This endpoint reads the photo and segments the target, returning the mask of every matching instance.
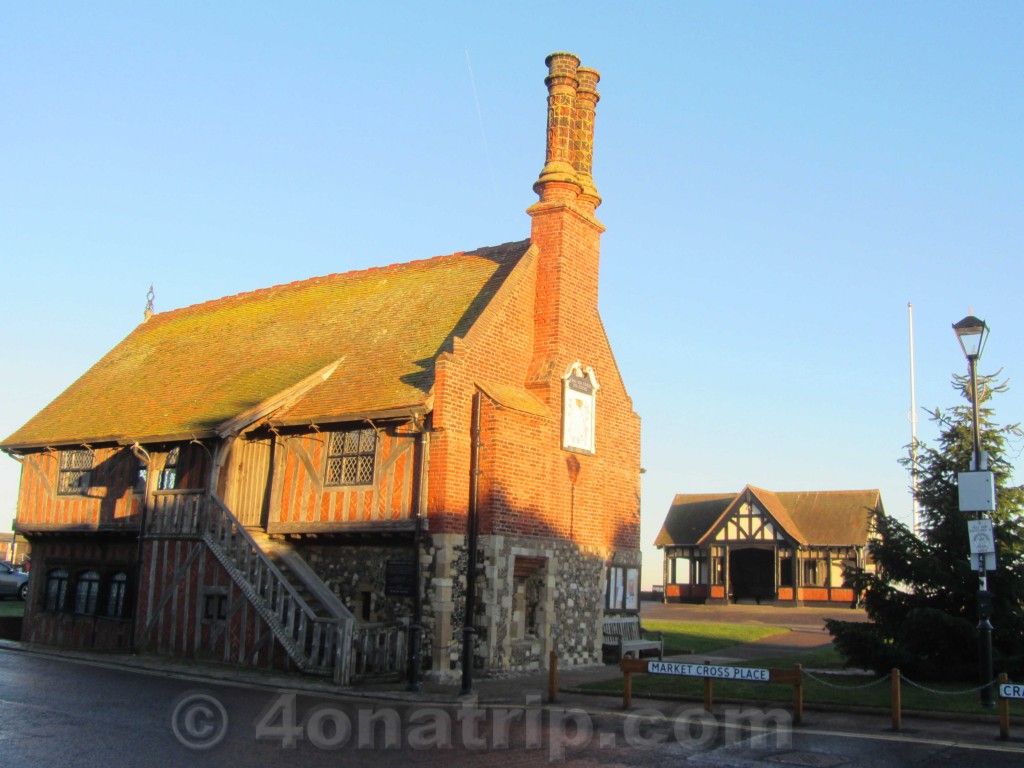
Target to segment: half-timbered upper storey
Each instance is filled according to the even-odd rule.
[[[525,241],[453,255],[291,283],[153,315],[13,435],[0,443],[0,448],[23,459],[25,469],[18,523],[23,529],[118,528],[136,522],[144,493],[165,496],[211,489],[221,493],[243,521],[281,531],[313,530],[336,523],[392,525],[411,516],[413,425],[432,410],[436,360],[474,327],[524,260],[531,243]],[[264,491],[271,473],[277,471],[279,486],[272,501]]]

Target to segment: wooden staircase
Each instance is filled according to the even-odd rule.
[[[348,685],[350,651],[355,618],[303,561],[301,566],[282,556],[279,548],[268,540],[264,544],[279,556],[270,557],[251,534],[214,494],[160,495],[146,520],[146,537],[201,540],[236,584],[299,670],[308,674],[332,677],[341,685]],[[284,561],[285,570],[276,561]]]
[[[260,542],[235,517],[216,496],[210,495],[200,536],[270,628],[275,637],[301,671],[318,675],[331,676],[342,685],[349,683],[348,661],[355,618],[312,571],[295,555],[291,558],[283,557],[284,546],[259,533],[264,540]]]
[[[334,593],[324,583],[289,542],[243,526],[216,495],[199,492],[159,495],[146,523],[146,537],[201,540],[243,593],[298,669],[306,673],[331,677],[340,685],[347,685],[354,680],[383,677],[399,677],[405,673],[407,622],[360,623]]]

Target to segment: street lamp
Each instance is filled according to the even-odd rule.
[[[973,472],[982,472],[977,379],[977,362],[981,356],[989,333],[988,324],[970,314],[952,326],[969,365],[969,371],[972,412],[973,455],[971,468]],[[987,589],[987,578],[983,556],[979,564],[979,590],[977,595],[979,644],[979,673],[982,686],[980,696],[982,707],[994,708],[992,641],[992,627],[990,620],[992,605],[991,596]],[[984,512],[978,511],[978,519],[984,519]]]
[[[976,365],[982,354],[989,333],[988,324],[970,314],[952,326],[957,336],[958,341],[969,364],[969,369],[973,422],[973,471],[979,471],[981,458],[977,387]]]

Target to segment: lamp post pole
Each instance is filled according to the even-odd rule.
[[[980,694],[980,702],[983,707],[990,708],[995,706],[993,687],[992,683],[993,677],[992,625],[990,621],[992,605],[991,595],[987,587],[987,574],[982,556],[979,571],[979,589],[977,598],[978,606],[979,660]],[[977,357],[968,357],[971,392],[973,420],[973,471],[978,472],[982,471],[978,406],[977,370]],[[978,519],[984,519],[984,512],[978,512]]]
[[[987,468],[982,466],[977,378],[977,361],[981,356],[988,334],[987,324],[970,314],[952,326],[968,362],[972,411],[972,425],[973,453],[971,467],[972,472],[980,472]],[[993,628],[991,623],[992,599],[987,587],[987,575],[984,555],[980,555],[978,564],[979,586],[977,598],[979,653],[980,702],[983,707],[990,708],[994,707],[992,632]],[[978,511],[978,520],[984,519],[984,512]]]

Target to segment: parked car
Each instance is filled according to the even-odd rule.
[[[7,597],[16,597],[22,600],[27,600],[29,588],[28,586],[29,574],[15,569],[9,562],[0,562],[0,598]]]

